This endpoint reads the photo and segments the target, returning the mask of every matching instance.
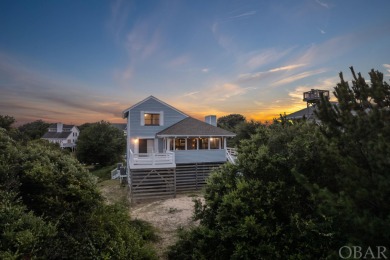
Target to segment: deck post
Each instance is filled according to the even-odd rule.
[[[174,198],[176,198],[176,168],[173,169],[174,173]]]
[[[198,190],[198,163],[195,163],[195,189]]]

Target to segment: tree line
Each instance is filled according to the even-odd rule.
[[[126,140],[122,131],[114,127],[109,122],[103,121],[92,123],[85,123],[79,126],[80,134],[77,141],[77,145],[76,156],[80,162],[88,164],[97,164],[101,166],[113,165],[114,164],[122,161],[125,153],[126,144]],[[7,115],[0,115],[0,128],[7,130],[9,135],[15,140],[25,144],[30,141],[40,139],[48,130],[50,123],[45,122],[42,120],[38,120],[24,124],[18,127],[14,127],[12,126],[16,121],[14,117]]]

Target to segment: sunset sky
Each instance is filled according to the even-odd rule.
[[[46,121],[78,124],[103,120],[119,123],[124,121],[120,112],[151,94],[190,115],[200,119],[209,114],[220,116],[236,113],[244,115],[247,119],[270,120],[282,112],[290,113],[306,106],[302,99],[302,92],[314,88],[332,90],[338,80],[338,72],[343,71],[346,79],[351,80],[349,69],[351,65],[368,79],[368,71],[373,68],[384,73],[387,81],[390,76],[390,0],[255,0],[222,0],[218,1],[186,0],[144,0],[128,1],[88,0],[25,1],[1,0],[0,5],[0,114],[13,116],[20,123],[41,119]]]

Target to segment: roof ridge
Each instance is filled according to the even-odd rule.
[[[123,110],[122,114],[124,119],[126,116],[126,112],[127,112],[137,106],[149,100],[149,99],[153,99],[174,110],[182,114],[187,117],[189,117],[190,116],[180,110],[157,98],[152,95],[151,95],[139,102],[124,110]]]

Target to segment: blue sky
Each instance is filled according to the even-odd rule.
[[[301,92],[315,88],[332,90],[338,80],[338,72],[343,71],[346,78],[350,80],[349,66],[353,66],[368,79],[368,72],[373,68],[384,73],[388,81],[390,74],[390,1],[386,0],[283,0],[277,1],[257,0],[191,1],[187,0],[91,1],[16,1],[2,0],[0,4],[0,114],[12,115],[21,123],[41,119],[51,122],[79,123],[106,120],[112,122],[122,122],[121,111],[150,95],[154,96],[197,118],[210,114],[221,116],[233,113],[243,114],[248,119],[269,120],[284,112],[289,113],[305,107]]]

